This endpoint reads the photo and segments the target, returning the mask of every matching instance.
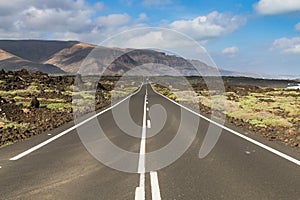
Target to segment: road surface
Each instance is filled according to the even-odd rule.
[[[208,156],[199,160],[199,151],[210,122],[186,110],[181,110],[180,106],[155,93],[149,85],[143,85],[139,91],[119,104],[80,126],[85,130],[90,130],[91,124],[97,120],[107,136],[114,144],[123,149],[140,155],[138,159],[130,161],[137,169],[145,167],[145,174],[142,169],[139,173],[128,173],[109,168],[90,155],[81,142],[73,123],[67,124],[53,131],[34,137],[29,140],[5,147],[0,149],[0,199],[81,199],[102,199],[106,200],[129,199],[195,199],[290,199],[300,199],[300,166],[257,145],[233,134],[227,130],[223,130],[218,142]],[[169,166],[147,173],[147,166],[151,165],[144,156],[143,152],[148,153],[160,149],[170,143],[176,135],[180,122],[182,130],[188,138],[192,129],[197,128],[197,135],[188,149],[182,156]],[[130,117],[138,126],[133,128],[134,134],[150,134],[155,128],[157,120],[150,118],[149,113],[151,106],[158,104],[164,108],[167,117],[165,124],[158,134],[149,138],[145,137],[141,138],[133,137],[126,134],[118,126],[114,120],[112,109],[119,109],[129,104]],[[45,145],[17,159],[12,159],[21,153],[65,131],[69,131]],[[111,158],[120,161],[123,157]],[[129,120],[125,115],[124,121]],[[199,120],[199,124],[193,122]],[[124,113],[120,113],[121,118]]]

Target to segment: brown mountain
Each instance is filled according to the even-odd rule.
[[[72,47],[73,45],[78,43],[79,42],[71,41],[56,41],[36,40],[0,40],[0,49],[30,61],[35,62],[41,63],[47,60],[57,52],[63,49]]]
[[[0,49],[0,69],[4,69],[5,71],[9,71],[9,70],[13,71],[23,69],[23,68],[28,70],[29,71],[33,72],[34,71],[41,71],[46,73],[57,74],[64,74],[65,72],[59,68],[53,65],[49,64],[44,64],[30,61],[22,58]]]
[[[71,46],[77,42],[68,42],[52,41],[30,40],[0,40],[0,69],[9,70],[18,70],[24,68],[30,71],[41,71],[47,73],[58,74],[65,73],[65,71],[54,65],[46,63],[43,63],[46,61],[56,52],[62,49],[67,48]]]
[[[217,75],[215,69],[198,60],[189,60],[179,57],[152,50],[144,49],[128,49],[112,48],[83,43],[76,41],[56,41],[34,40],[0,40],[0,69],[9,70],[18,70],[24,68],[30,71],[40,71],[51,74],[74,73],[83,72],[93,74],[101,72],[107,75],[121,75],[133,69],[137,66],[148,64],[148,67],[144,67],[139,73],[157,75],[174,75],[174,71],[178,72],[177,74],[188,76],[199,75],[199,73],[194,67],[196,65],[202,76],[212,76]],[[265,75],[234,72],[220,69],[220,74],[224,76],[242,76],[266,78],[272,78],[271,76]],[[173,70],[164,66],[172,67]],[[106,68],[105,72],[102,71]]]
[[[185,75],[197,75],[197,74],[191,63],[186,59],[170,55],[160,52],[152,50],[134,50],[103,47],[79,42],[73,41],[54,41],[32,40],[2,40],[0,43],[0,69],[9,70],[17,70],[22,68],[26,68],[30,71],[42,71],[48,73],[77,73],[83,61],[85,62],[89,62],[88,55],[97,54],[97,59],[101,59],[102,62],[90,69],[83,69],[90,73],[95,73],[103,70],[104,66],[102,65],[109,65],[106,69],[105,74],[110,75],[120,75],[132,69],[137,66],[149,63],[154,63],[158,65],[147,70],[156,75],[161,74],[161,68],[159,64],[171,67]],[[203,63],[199,62],[203,66],[208,69],[212,69]],[[92,54],[90,53],[94,50]]]
[[[88,44],[76,42],[76,43],[71,42],[72,45],[66,47],[61,49],[53,54],[48,58],[49,59],[43,62],[46,64],[50,64],[54,65],[58,67],[66,72],[72,73],[76,73],[78,70],[81,63],[96,46]]]

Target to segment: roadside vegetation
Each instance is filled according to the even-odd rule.
[[[212,104],[216,113],[221,113],[226,115],[226,121],[244,129],[246,133],[260,134],[270,140],[280,141],[292,147],[300,147],[300,89],[291,89],[237,85],[225,84],[225,93],[220,95],[218,91],[208,91],[205,85],[194,80],[192,86],[197,96],[192,96],[190,91],[186,91],[182,85],[173,85],[172,89],[158,85],[154,85],[155,89],[162,94],[185,105],[197,110],[204,114],[211,115]],[[196,107],[194,102],[198,102]],[[185,98],[179,98],[183,96]]]

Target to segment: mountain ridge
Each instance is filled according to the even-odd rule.
[[[200,71],[202,76],[212,76],[216,75],[216,68],[209,66],[198,60],[190,60],[172,55],[168,55],[163,52],[147,49],[126,49],[105,47],[76,41],[42,40],[0,40],[0,69],[9,70],[19,70],[23,68],[27,69],[29,71],[40,71],[51,74],[77,73],[80,68],[82,63],[94,49],[100,49],[106,57],[102,58],[108,61],[113,60],[113,62],[107,68],[105,72],[106,75],[121,75],[137,66],[149,63],[158,64],[150,71],[155,75],[159,74],[159,71],[163,65],[168,66],[176,70],[181,74],[185,76],[192,76],[199,75],[199,72],[192,66],[196,66]],[[271,78],[296,79],[300,77],[300,76],[284,76],[264,75],[256,73],[249,73],[232,71],[223,69],[219,69],[220,75],[225,76],[236,76],[273,79]],[[90,71],[89,73],[99,70],[102,66],[98,66]],[[123,56],[114,58],[114,54]]]

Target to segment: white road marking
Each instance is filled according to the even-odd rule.
[[[158,175],[156,171],[151,171],[150,174],[151,188],[152,196],[152,200],[161,200],[161,197],[159,184],[158,179]]]
[[[150,85],[153,91],[157,94],[161,96],[179,106],[200,117],[205,120],[206,120],[215,125],[222,128],[227,131],[232,133],[237,136],[246,140],[249,142],[254,144],[274,154],[291,162],[295,164],[300,166],[300,161],[288,155],[283,153],[264,144],[259,142],[240,133],[231,129],[212,120],[190,109],[172,100],[157,92],[153,89],[151,85]]]
[[[137,187],[135,193],[135,200],[142,200],[146,199],[144,198],[145,196],[145,192],[144,188],[140,187]]]
[[[149,107],[148,106],[146,110],[149,111]]]
[[[143,116],[142,133],[140,149],[139,165],[138,172],[140,173],[144,173],[145,171],[145,157],[146,141],[146,104],[145,104],[147,97],[147,95],[145,95],[144,100],[144,109]]]
[[[102,111],[87,119],[75,125],[64,131],[49,139],[27,150],[9,159],[9,160],[14,161],[15,161],[37,150],[46,145],[59,138],[73,130],[79,127],[95,118],[104,113],[115,107],[131,97],[132,96],[139,92],[141,90],[142,86],[138,90],[120,101],[108,108]]]
[[[145,200],[145,164],[146,144],[146,133],[147,129],[146,128],[146,123],[148,128],[151,128],[151,121],[146,119],[147,117],[146,113],[147,109],[146,104],[148,103],[147,98],[147,86],[146,88],[146,94],[144,100],[144,111],[143,116],[142,135],[140,149],[140,153],[138,171],[140,174],[140,181],[139,185],[136,189],[135,194],[135,200]],[[159,187],[158,176],[157,172],[150,172],[151,192],[152,196],[152,200],[161,200],[160,189]]]
[[[143,120],[142,129],[142,134],[140,148],[139,157],[138,172],[140,175],[140,180],[139,185],[136,189],[135,194],[135,200],[145,200],[145,162],[146,144],[146,111],[147,93],[147,87],[146,90],[146,94],[144,98]]]
[[[2,167],[3,166],[0,166],[0,170]]]
[[[149,120],[147,120],[147,128],[150,129],[151,127],[151,121]]]

